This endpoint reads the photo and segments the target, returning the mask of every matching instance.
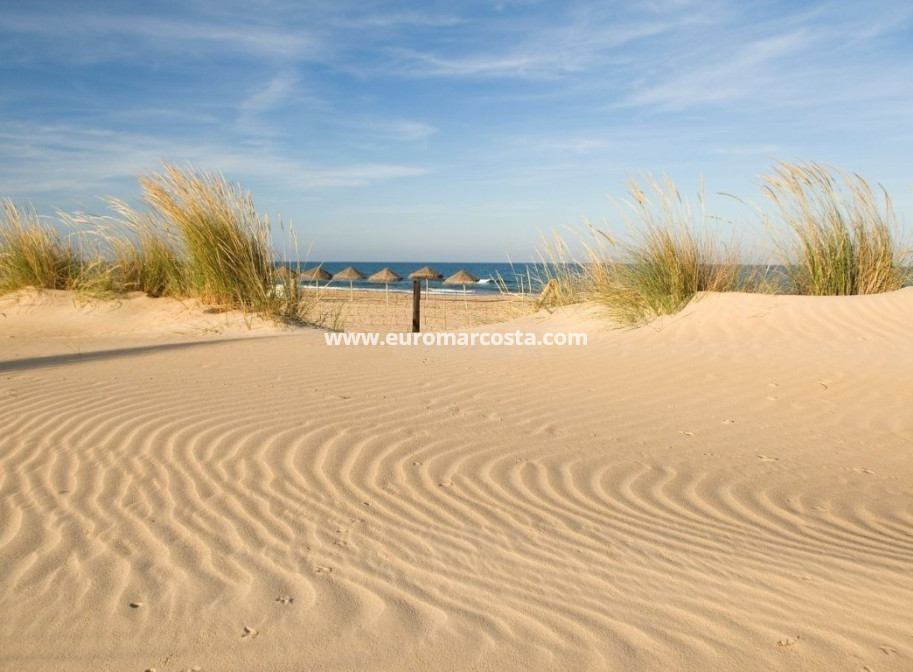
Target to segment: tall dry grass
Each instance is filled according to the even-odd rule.
[[[669,178],[659,180],[648,176],[640,183],[632,181],[629,186],[630,198],[617,202],[631,237],[623,242],[609,232],[589,227],[590,237],[583,242],[582,260],[571,264],[543,264],[544,278],[559,289],[558,295],[562,303],[593,300],[603,304],[614,319],[624,325],[631,326],[680,311],[700,292],[745,290],[751,281],[744,273],[737,248],[724,248],[708,233],[701,194],[699,212],[694,211]],[[567,262],[569,246],[558,235],[554,241],[548,241],[539,257]],[[572,273],[558,273],[552,269],[572,269]]]
[[[170,246],[165,236],[174,234],[177,238],[183,263],[184,279],[191,293],[207,303],[258,311],[272,309],[273,277],[269,236],[269,222],[257,214],[250,195],[231,185],[223,177],[184,171],[167,164],[162,172],[149,175],[140,179],[143,196],[158,227],[145,229],[162,232],[157,238],[147,239],[145,252],[167,250]],[[131,221],[143,221],[138,216]]]
[[[7,291],[30,286],[49,289],[74,289],[100,297],[138,290],[154,296],[196,297],[204,304],[259,313],[278,320],[307,321],[312,302],[301,290],[294,274],[278,274],[273,267],[269,219],[257,215],[251,195],[221,177],[165,165],[163,171],[139,179],[147,209],[139,211],[118,200],[110,201],[117,218],[88,232],[93,219],[82,216],[64,216],[64,224],[79,232],[63,240],[55,228],[43,225],[32,211],[21,211],[10,202],[4,202],[0,224],[0,289]],[[70,244],[69,239],[79,240],[79,245]]]
[[[591,291],[591,283],[586,264],[586,258],[574,253],[565,238],[558,231],[552,231],[550,238],[542,234],[540,245],[537,249],[537,261],[527,266],[527,283],[531,290],[535,288],[541,293],[532,305],[535,307],[548,309],[575,304],[588,299]]]
[[[137,212],[119,199],[109,199],[109,205],[119,216],[105,237],[108,242],[114,270],[125,291],[139,291],[153,297],[169,296],[183,297],[192,295],[186,279],[185,262],[179,237],[167,221],[148,212]]]
[[[910,268],[905,265],[909,252],[901,249],[896,236],[897,228],[889,194],[880,186],[877,193],[861,176],[814,162],[796,163],[782,162],[774,168],[773,174],[764,177],[764,193],[774,204],[780,217],[792,234],[792,238],[781,243],[786,270],[792,290],[798,294],[817,295],[846,295],[879,293],[899,289],[910,280]]]
[[[661,181],[648,175],[641,183],[632,180],[629,185],[630,198],[622,200],[622,217],[634,238],[629,242],[616,242],[609,234],[603,234],[618,253],[613,262],[596,265],[596,298],[606,305],[613,317],[625,324],[632,325],[679,312],[700,292],[725,292],[743,289],[745,284],[739,252],[733,245],[725,247],[710,234],[704,206],[703,184],[698,195],[698,210],[693,209],[690,201],[683,197],[671,179],[664,177]]]
[[[271,243],[269,219],[257,213],[250,193],[226,181],[224,176],[179,169],[166,164],[161,172],[141,177],[140,183],[147,210],[140,213],[119,202],[115,205],[131,235],[128,244],[115,245],[124,277],[148,293],[195,297],[207,304],[259,313],[281,320],[306,321],[311,304],[293,275],[277,273],[272,261],[274,253]]]
[[[250,194],[220,176],[168,166],[140,179],[145,206],[141,211],[112,199],[113,225],[86,233],[87,222],[63,219],[73,230],[65,237],[31,211],[4,200],[0,214],[0,292],[25,287],[73,289],[99,296],[140,290],[154,296],[194,297],[207,304],[261,313],[280,320],[313,321],[314,297],[301,291],[296,274],[274,269],[269,220],[257,213]],[[669,179],[648,178],[630,183],[628,198],[617,201],[628,234],[623,238],[591,226],[576,242],[577,254],[558,232],[542,239],[537,262],[527,266],[521,284],[525,289],[524,306],[551,308],[587,300],[599,301],[621,324],[634,325],[680,311],[701,291],[764,291],[758,277],[746,276],[736,247],[722,245],[710,232],[701,189],[696,210]],[[911,280],[906,254],[899,247],[890,199],[883,188],[876,193],[861,177],[814,163],[780,163],[763,187],[793,237],[782,244],[789,290],[805,294],[858,294],[891,291]]]
[[[76,287],[84,266],[77,249],[68,241],[63,239],[56,229],[41,222],[36,212],[29,208],[18,208],[9,198],[0,202],[0,292],[7,292],[26,287],[35,287],[41,289],[72,289]]]

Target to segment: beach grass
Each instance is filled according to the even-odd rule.
[[[0,292],[7,292],[26,287],[34,287],[42,289],[75,289],[84,265],[76,248],[54,228],[41,222],[36,212],[29,207],[21,208],[6,198],[0,205]]]
[[[530,288],[536,287],[540,292],[538,297],[527,305],[537,308],[551,309],[576,304],[591,298],[591,282],[586,264],[586,257],[579,257],[574,255],[569,244],[561,233],[553,230],[550,236],[541,235],[540,244],[536,251],[537,259],[535,263],[527,266],[527,283]]]
[[[762,188],[789,234],[772,233],[782,256],[782,273],[747,272],[737,245],[721,243],[704,210],[703,184],[694,209],[670,178],[631,180],[627,198],[616,201],[624,227],[588,228],[570,239],[556,232],[542,237],[536,262],[525,266],[524,277],[518,277],[522,310],[547,309],[588,301],[600,302],[616,322],[630,327],[679,311],[701,292],[758,291],[820,295],[864,294],[896,290],[911,281],[908,251],[902,250],[890,199],[883,187],[876,190],[860,177],[818,163],[778,163]],[[61,214],[57,227],[39,218],[35,211],[3,200],[0,212],[0,293],[23,288],[68,289],[102,299],[137,290],[152,296],[195,298],[205,305],[257,313],[282,321],[339,323],[339,316],[321,314],[314,294],[302,290],[296,273],[275,268],[269,219],[256,211],[251,194],[221,176],[165,164],[162,169],[139,178],[144,204],[138,209],[112,198],[109,203],[115,217],[95,218]]]
[[[806,295],[847,295],[881,293],[899,289],[910,281],[909,252],[901,249],[897,236],[897,228],[889,195],[882,187],[877,192],[860,176],[814,162],[797,163],[781,162],[769,176],[764,177],[764,193],[773,203],[781,219],[793,236],[780,243],[790,287],[794,293]]]
[[[733,247],[723,248],[706,229],[704,216],[693,211],[689,202],[681,196],[674,183],[666,177],[661,181],[649,176],[640,183],[632,181],[629,186],[630,198],[617,202],[630,237],[624,241],[607,231],[588,225],[589,234],[582,242],[583,254],[579,261],[570,259],[569,246],[557,233],[540,250],[542,278],[554,285],[557,305],[593,300],[604,305],[613,319],[625,326],[639,325],[659,316],[675,314],[687,305],[698,292],[744,290],[750,285],[739,259],[739,251]]]
[[[250,194],[220,176],[181,169],[166,164],[162,171],[140,178],[146,209],[140,211],[112,198],[110,205],[118,217],[93,231],[84,229],[91,218],[64,215],[62,224],[72,230],[65,240],[56,228],[42,223],[33,211],[17,208],[11,201],[4,201],[0,223],[0,290],[8,292],[27,287],[43,289],[70,289],[101,298],[138,290],[150,295],[196,298],[206,305],[257,313],[282,321],[307,322],[313,303],[301,290],[295,276],[274,270],[269,219],[257,214]]]
[[[114,269],[125,291],[141,291],[152,297],[170,296],[179,297],[190,295],[179,238],[167,222],[147,212],[138,212],[120,200],[110,199],[109,205],[119,216],[114,234],[106,236],[109,243]]]
[[[694,209],[690,201],[683,197],[671,179],[646,176],[640,183],[632,179],[629,185],[629,197],[620,202],[623,219],[632,237],[624,242],[618,242],[608,233],[601,234],[617,252],[610,264],[603,256],[593,265],[596,299],[608,307],[611,316],[625,325],[636,325],[661,316],[672,315],[680,311],[700,292],[720,292],[737,291],[746,287],[739,252],[733,245],[724,246],[709,232],[704,207],[703,186],[698,195],[698,210]]]
[[[170,247],[164,235],[175,235],[179,247],[186,290],[206,303],[256,311],[271,310],[273,301],[273,274],[269,241],[269,222],[257,214],[250,195],[231,185],[223,177],[185,171],[166,165],[163,171],[142,177],[140,181],[144,198],[158,227],[145,227],[146,231],[161,232],[156,236],[146,237],[147,259],[157,262],[154,268],[158,273],[158,262],[164,261]]]

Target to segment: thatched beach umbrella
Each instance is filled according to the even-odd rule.
[[[431,279],[439,280],[443,278],[443,275],[431,267],[430,266],[426,266],[413,272],[408,275],[408,279],[417,279],[426,281],[426,295],[427,295]]]
[[[315,290],[319,290],[319,281],[327,281],[331,279],[332,275],[320,266],[317,266],[300,273],[300,279],[309,282],[314,282]]]
[[[353,266],[350,266],[340,271],[332,276],[332,280],[348,280],[350,283],[350,300],[354,298],[354,293],[353,284],[355,280],[359,280],[365,278],[365,274],[360,271]]]
[[[466,297],[466,284],[473,284],[479,281],[479,278],[461,269],[461,270],[444,280],[442,284],[457,284],[462,285],[464,297],[464,307],[468,308],[468,303]]]
[[[388,267],[386,267],[367,278],[369,282],[378,283],[385,283],[385,288],[386,302],[389,303],[389,284],[392,282],[398,282],[403,278]]]

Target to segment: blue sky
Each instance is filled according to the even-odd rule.
[[[592,223],[617,229],[624,226],[611,199],[624,197],[627,179],[646,173],[669,174],[683,193],[693,195],[705,179],[709,212],[730,221],[719,228],[751,244],[764,236],[759,217],[720,191],[761,203],[760,179],[778,158],[830,162],[886,186],[906,227],[913,221],[913,4],[891,0],[829,2],[716,0],[545,2],[522,0],[451,2],[267,0],[83,1],[0,0],[0,194],[51,216],[55,210],[105,212],[104,197],[138,199],[137,176],[157,170],[163,161],[220,172],[252,192],[258,210],[295,227],[302,255],[312,259],[518,261],[531,257],[541,232]]]

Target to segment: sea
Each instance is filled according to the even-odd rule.
[[[466,294],[539,293],[542,288],[537,264],[491,262],[401,262],[347,261],[336,261],[320,263],[277,262],[277,266],[286,266],[297,272],[319,266],[332,275],[352,265],[364,275],[365,279],[352,281],[353,289],[384,292],[386,288],[383,283],[369,282],[367,278],[384,268],[388,267],[404,279],[389,284],[389,292],[412,292],[413,281],[408,279],[409,274],[428,265],[443,276],[442,280],[431,280],[428,284],[428,290],[433,294],[463,294],[463,285],[444,284],[443,280],[462,270],[478,278],[478,282],[465,285]],[[349,280],[332,280],[320,283],[321,288],[350,289]],[[423,292],[427,283],[422,280]],[[311,283],[301,281],[305,286]]]
[[[404,279],[389,284],[389,292],[411,292],[413,286],[407,275],[429,265],[443,276],[442,280],[432,280],[427,284],[430,293],[449,294],[463,294],[464,288],[460,285],[444,284],[443,280],[464,269],[480,281],[465,286],[466,294],[492,295],[501,293],[522,294],[540,294],[543,284],[542,278],[555,274],[556,268],[547,268],[541,263],[469,262],[387,262],[365,261],[336,261],[319,263],[277,262],[276,266],[286,266],[297,272],[304,271],[319,266],[331,274],[335,274],[350,266],[354,267],[366,277],[352,282],[353,289],[384,292],[386,286],[382,283],[369,282],[368,278],[387,266]],[[742,272],[745,278],[765,279],[788,293],[787,268],[777,265],[742,265]],[[331,280],[320,284],[321,289],[350,289],[349,280]],[[575,269],[561,269],[560,275],[571,270],[584,270],[580,265],[567,264]],[[423,291],[426,284],[423,280]],[[311,283],[301,281],[305,285]]]

